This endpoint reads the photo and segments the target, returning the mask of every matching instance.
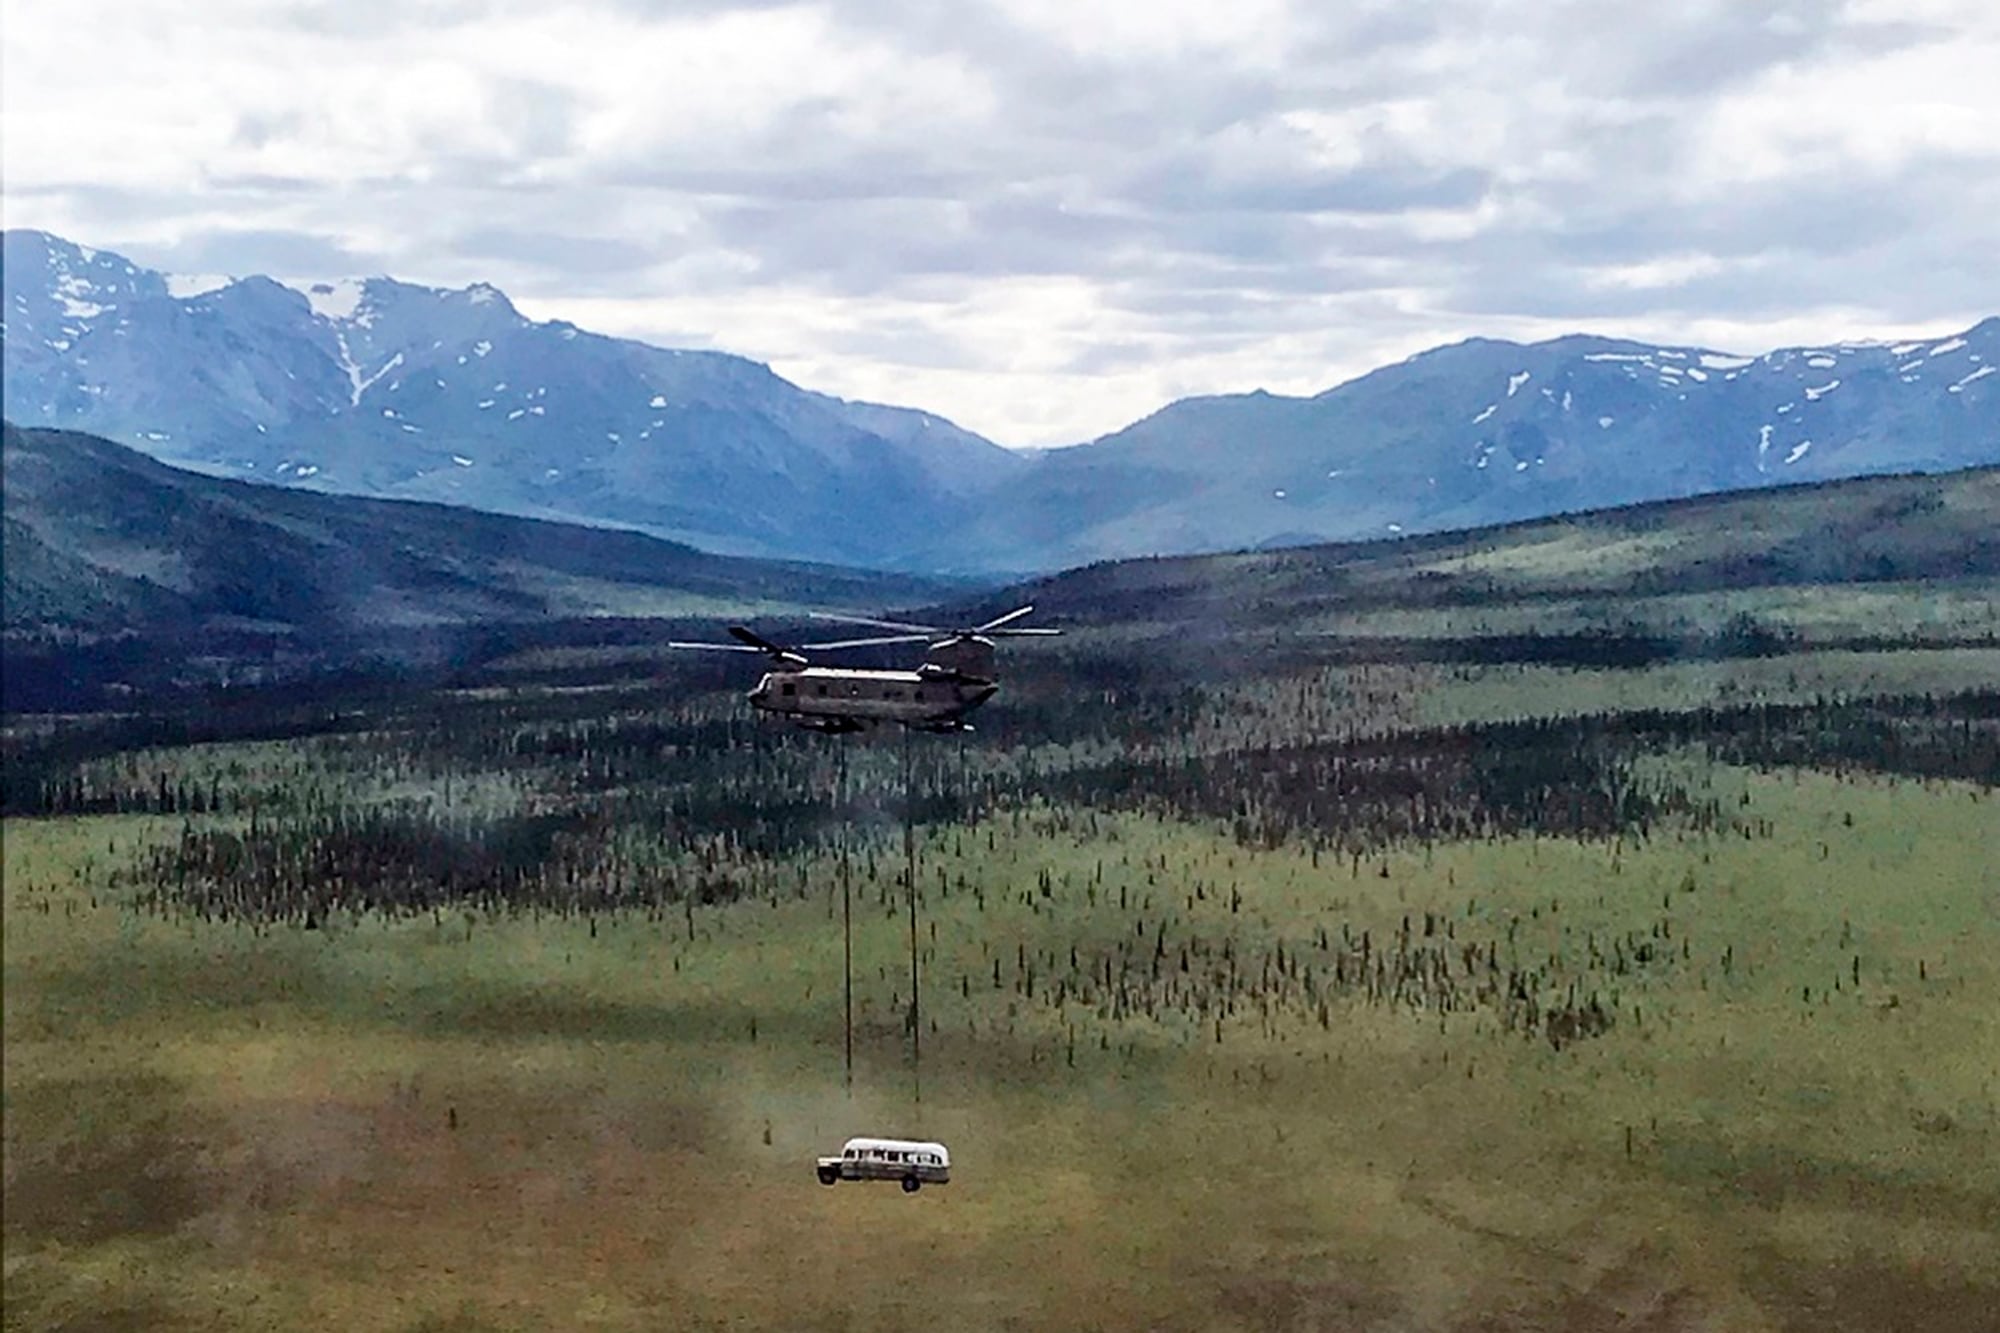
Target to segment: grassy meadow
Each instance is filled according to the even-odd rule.
[[[1031,600],[1067,637],[1007,645],[1004,688],[968,737],[820,738],[750,717],[750,664],[664,650],[694,630],[623,621],[491,632],[474,658],[398,679],[346,676],[209,692],[170,659],[112,687],[50,648],[45,683],[101,686],[97,713],[9,717],[0,731],[4,907],[4,1322],[8,1329],[597,1329],[1738,1330],[1798,1333],[2000,1329],[2000,493],[1994,471],[1703,499],[1397,542],[1095,566],[1000,595],[971,624]],[[860,1133],[939,1137],[954,1153],[944,1188],[816,1184],[812,1159]],[[854,1064],[844,1063],[843,900],[853,908]],[[115,642],[106,672],[152,650]],[[911,1005],[912,897],[921,984]]]
[[[829,845],[708,859],[738,871],[730,890],[581,913],[454,902],[406,912],[330,910],[305,924],[194,913],[160,897],[163,871],[197,827],[242,836],[329,798],[308,779],[381,747],[368,733],[332,741],[226,744],[95,761],[141,793],[174,764],[257,795],[257,810],[10,818],[5,825],[6,1318],[18,1328],[895,1328],[1991,1329],[2000,1301],[2000,813],[1990,784],[1720,763],[1684,747],[1637,761],[1719,812],[1713,821],[1580,838],[1525,832],[1344,850],[1297,838],[1252,847],[1214,819],[1011,800],[918,830],[922,1065],[911,1064],[903,847],[882,805],[847,861],[855,919],[856,1072],[843,1080],[839,853]],[[936,1136],[954,1149],[954,1183],[909,1197],[890,1187],[815,1184],[809,1159],[864,1131]],[[492,775],[458,781],[456,804],[503,809],[533,785]],[[392,764],[366,799],[404,800],[437,780]],[[856,747],[857,767],[894,760],[893,743]]]

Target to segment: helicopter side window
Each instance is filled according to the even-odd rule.
[[[825,684],[821,684],[816,687],[816,692],[819,697],[825,697],[827,693],[827,688]]]
[[[793,697],[796,693],[796,686],[792,683],[784,683],[781,688],[781,695],[788,697]]]
[[[919,689],[914,692],[914,701],[920,703],[925,702],[925,696],[923,690]]]

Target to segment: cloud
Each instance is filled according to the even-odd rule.
[[[1983,4],[1936,0],[1710,0],[1646,9],[1576,0],[1440,0],[1434,3],[1168,0],[1142,7],[1088,0],[829,0],[825,3],[473,0],[74,0],[61,7],[2,0],[6,33],[4,166],[8,225],[42,226],[160,267],[306,278],[375,271],[442,285],[492,280],[529,312],[619,334],[756,355],[811,388],[922,405],[1010,443],[1068,443],[1113,430],[1180,394],[1251,389],[1311,392],[1437,341],[1473,335],[1534,336],[1580,328],[1746,347],[1954,326],[2000,307],[1986,221],[2000,209],[2000,23]]]

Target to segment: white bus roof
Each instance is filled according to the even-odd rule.
[[[949,1165],[949,1150],[942,1144],[932,1141],[921,1141],[885,1138],[857,1137],[848,1139],[843,1146],[843,1154],[849,1151],[862,1152],[870,1151],[925,1152],[936,1154],[942,1164]]]

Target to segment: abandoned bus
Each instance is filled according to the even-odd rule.
[[[905,1192],[915,1192],[924,1184],[944,1184],[949,1182],[950,1160],[948,1149],[938,1142],[858,1137],[847,1141],[838,1157],[817,1158],[817,1176],[822,1184],[833,1185],[839,1181],[898,1180]]]

